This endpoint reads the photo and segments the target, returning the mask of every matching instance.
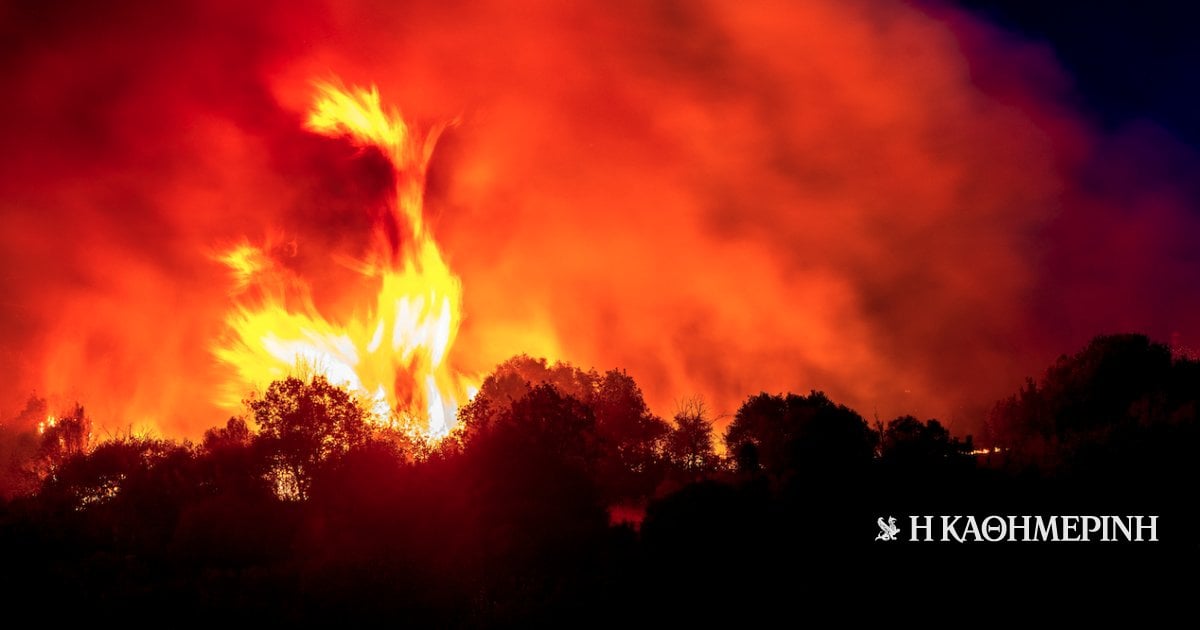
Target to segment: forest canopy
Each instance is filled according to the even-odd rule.
[[[1035,512],[1066,496],[1081,509],[1155,509],[1166,519],[1192,518],[1197,508],[1182,490],[1200,481],[1197,463],[1200,364],[1140,335],[1099,336],[1077,353],[1060,357],[1041,376],[994,405],[981,436],[954,435],[941,421],[907,416],[873,422],[820,392],[750,394],[721,431],[701,398],[684,398],[669,420],[652,413],[637,383],[623,370],[597,371],[520,355],[498,365],[460,415],[458,428],[442,439],[428,439],[372,416],[364,401],[320,376],[288,377],[245,399],[245,413],[209,430],[199,444],[131,434],[98,438],[83,405],[47,416],[47,403],[36,398],[0,429],[5,499],[0,505],[0,549],[11,562],[0,589],[28,593],[30,586],[76,589],[88,608],[113,613],[151,593],[157,606],[188,606],[209,614],[248,609],[275,618],[365,619],[387,613],[410,621],[486,625],[543,621],[619,594],[628,607],[648,604],[638,593],[655,585],[663,606],[723,587],[727,602],[752,593],[705,575],[734,575],[800,560],[837,568],[846,554],[869,554],[875,512],[903,505],[969,511],[988,504]],[[711,552],[714,541],[738,541],[739,553]]]

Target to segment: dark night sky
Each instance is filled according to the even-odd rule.
[[[1200,84],[1197,80],[1197,70],[1200,66],[1200,41],[1195,30],[1200,7],[1188,2],[1141,2],[1102,0],[1056,0],[1048,2],[1001,0],[959,0],[958,4],[997,25],[1023,37],[1048,44],[1074,80],[1080,107],[1096,116],[1096,122],[1111,130],[1138,119],[1153,121],[1192,147],[1200,146]]]

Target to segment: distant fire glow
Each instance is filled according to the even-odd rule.
[[[378,289],[368,307],[345,321],[335,321],[318,311],[306,280],[275,263],[270,244],[238,243],[217,256],[230,270],[238,303],[227,319],[232,335],[214,348],[216,355],[235,370],[237,377],[222,404],[236,409],[239,393],[301,369],[326,376],[332,382],[361,396],[381,424],[419,428],[432,439],[446,435],[454,424],[457,408],[474,394],[477,382],[452,370],[447,360],[461,321],[462,288],[422,218],[426,168],[440,129],[421,134],[408,126],[395,109],[383,109],[377,89],[344,89],[331,84],[319,84],[319,95],[306,124],[310,131],[344,139],[363,149],[378,149],[393,167],[395,185],[388,220],[377,226],[366,260],[329,262],[350,265],[361,275],[363,288]]]

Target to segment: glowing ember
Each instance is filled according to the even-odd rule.
[[[390,205],[390,224],[378,225],[367,260],[357,262],[354,269],[363,275],[363,286],[379,287],[371,308],[344,321],[332,321],[317,310],[307,283],[275,264],[267,244],[240,243],[217,257],[233,272],[238,305],[226,319],[233,334],[214,349],[220,359],[235,368],[239,378],[231,392],[261,386],[301,368],[325,375],[331,382],[360,395],[379,423],[399,427],[418,426],[430,438],[441,438],[452,428],[458,406],[467,401],[477,388],[474,381],[454,372],[446,362],[461,321],[461,283],[449,268],[422,218],[426,167],[438,135],[438,128],[424,135],[414,133],[395,110],[383,110],[376,88],[344,90],[331,84],[319,84],[319,95],[306,125],[313,132],[346,139],[359,147],[375,147],[392,163],[396,187]],[[233,407],[241,396],[234,395],[220,402]]]

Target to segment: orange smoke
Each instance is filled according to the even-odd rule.
[[[30,391],[85,405],[100,427],[150,426],[172,435],[196,435],[229,415],[228,405],[302,359],[350,384],[382,410],[448,419],[476,376],[517,352],[630,372],[660,415],[686,395],[703,394],[717,413],[732,412],[749,393],[817,388],[870,416],[937,415],[958,431],[970,431],[971,411],[1012,390],[1056,355],[1111,327],[1195,337],[1200,262],[1173,254],[1199,230],[1169,184],[1147,199],[1132,163],[1107,172],[1117,146],[1066,103],[1071,87],[1049,53],[952,11],[929,12],[900,2],[522,3],[484,2],[172,3],[60,12],[27,4],[5,10],[7,93],[0,123],[9,150],[0,154],[0,261],[3,409],[19,409]],[[334,75],[380,91],[326,91],[311,118],[312,80]],[[1156,211],[1129,236],[1130,210],[1147,207]],[[427,130],[451,118],[434,154]],[[1112,246],[1135,265],[1104,261]]]

